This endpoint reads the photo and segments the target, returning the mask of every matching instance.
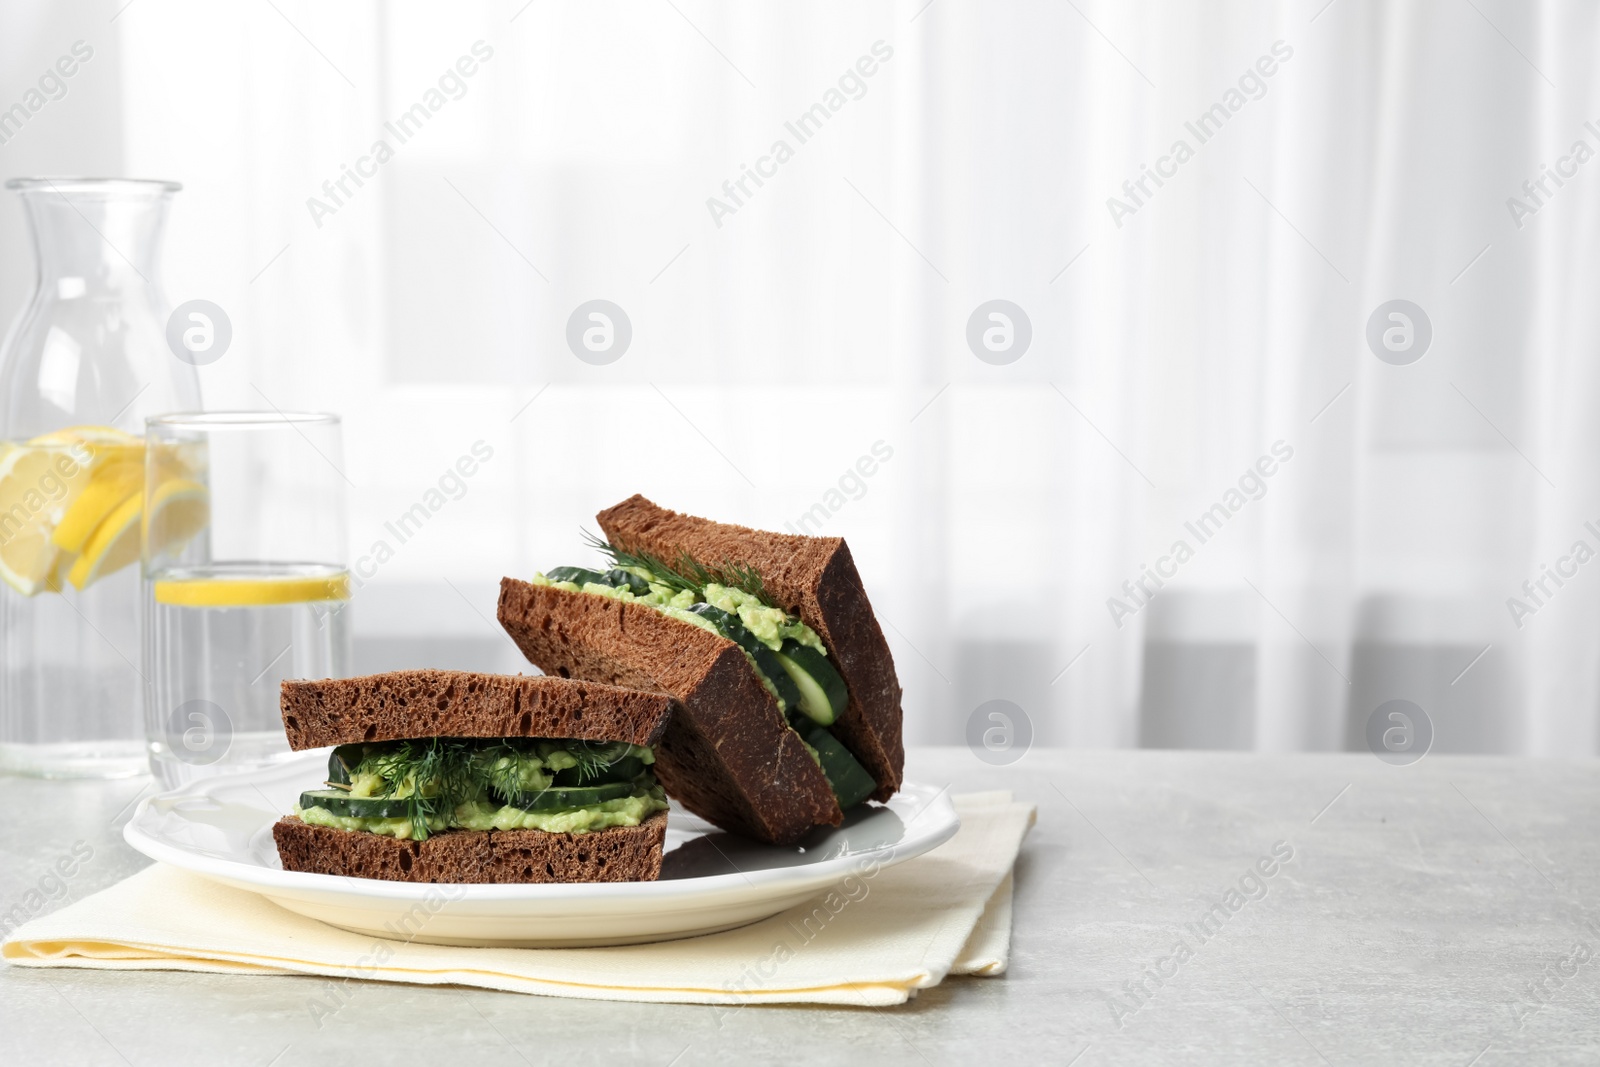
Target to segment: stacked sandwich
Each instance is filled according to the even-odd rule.
[[[549,882],[654,880],[660,872],[668,802],[651,772],[654,750],[672,710],[663,695],[563,679],[417,670],[341,680],[283,682],[282,717],[293,750],[334,746],[324,787],[303,792],[292,813],[274,825],[274,837],[285,870],[418,882]]]
[[[885,800],[899,788],[903,772],[900,691],[890,653],[843,539],[767,533],[678,514],[636,495],[596,516],[606,539],[597,546],[605,561],[592,569],[561,567],[524,581],[502,579],[498,618],[528,659],[549,674],[667,693],[678,703],[657,750],[656,774],[673,799],[719,827],[775,843],[792,844],[817,825],[838,825],[845,809],[866,799]]]
[[[847,809],[894,794],[902,777],[901,692],[887,646],[844,540],[767,533],[681,515],[636,496],[601,513],[594,566],[560,566],[526,580],[502,579],[498,620],[544,678],[413,672],[342,681],[284,683],[283,715],[293,748],[333,746],[326,789],[309,791],[274,831],[285,868],[417,881],[580,881],[652,879],[659,873],[667,796],[723,829],[777,844],[794,844],[817,826],[840,824]]]

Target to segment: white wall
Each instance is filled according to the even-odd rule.
[[[355,614],[365,667],[415,660],[515,670],[515,655],[489,622],[498,576],[581,559],[579,531],[599,508],[638,490],[680,509],[770,528],[795,520],[880,440],[894,455],[826,525],[851,543],[907,684],[909,740],[956,741],[980,701],[1004,695],[1027,707],[1041,743],[1337,748],[1354,743],[1370,709],[1392,696],[1418,700],[1438,720],[1440,749],[1596,750],[1600,577],[1584,573],[1519,630],[1504,603],[1597,517],[1591,288],[1599,169],[1588,165],[1519,229],[1505,201],[1579,137],[1591,142],[1593,11],[1558,5],[1233,5],[885,3],[770,7],[714,3],[229,5],[140,0],[115,19],[107,6],[0,13],[8,95],[77,37],[95,42],[96,62],[0,153],[4,173],[106,171],[183,179],[166,260],[170,295],[216,300],[234,318],[235,350],[203,374],[208,405],[329,407],[346,415],[354,561],[477,440],[495,457],[362,591]],[[1118,628],[1106,604],[1280,439],[1295,456],[1150,605]],[[1382,364],[1363,342],[1370,312],[1395,296],[1419,302],[1434,322],[1433,350],[1411,367]],[[633,347],[611,366],[585,365],[563,343],[567,315],[594,297],[620,303],[633,322]],[[972,310],[995,297],[1020,303],[1032,321],[1032,348],[1008,367],[980,363],[964,340]],[[405,145],[383,130],[481,40],[494,53]],[[881,40],[894,53],[806,144],[784,129]],[[1184,129],[1275,46],[1293,53],[1204,146]],[[719,227],[705,203],[781,137],[795,154]],[[1184,137],[1197,155],[1119,226],[1106,203]],[[395,158],[319,225],[306,203],[384,137]],[[0,211],[0,305],[19,306],[28,269],[16,210]]]

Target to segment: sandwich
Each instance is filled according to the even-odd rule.
[[[282,682],[280,704],[285,728],[292,750],[333,746],[323,787],[308,789],[272,830],[284,870],[411,882],[502,883],[649,881],[659,877],[666,824],[667,799],[652,773],[655,751],[673,709],[667,696],[557,677],[505,676],[441,670],[408,670],[351,679]]]
[[[667,693],[679,704],[656,750],[655,772],[670,797],[720,828],[777,844],[795,844],[816,826],[841,824],[844,811],[864,802],[887,800],[901,786],[903,767],[901,692],[892,658],[844,539],[770,533],[679,514],[637,495],[597,515],[605,539],[590,538],[603,560],[593,567],[560,566],[526,580],[502,579],[498,619],[529,660],[547,674]]]

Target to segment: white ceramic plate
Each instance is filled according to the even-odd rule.
[[[777,914],[872,866],[889,866],[925,853],[952,837],[960,825],[946,790],[907,784],[886,806],[866,805],[849,813],[842,827],[819,830],[794,849],[763,845],[718,830],[673,804],[661,877],[658,882],[482,885],[429,885],[283,871],[270,830],[304,790],[316,788],[324,777],[328,749],[304,752],[268,768],[205,779],[143,801],[123,830],[126,842],[145,855],[230,886],[259,893],[290,911],[349,930],[381,937],[449,945],[570,947],[637,943],[685,937],[734,928]]]

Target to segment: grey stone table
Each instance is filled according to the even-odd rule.
[[[1259,755],[1133,751],[1031,751],[1010,768],[987,767],[962,748],[913,752],[910,775],[963,790],[1006,788],[1039,805],[1039,821],[1017,864],[1013,963],[1006,977],[952,979],[898,1009],[745,1008],[620,1004],[384,984],[365,985],[319,1029],[308,1008],[321,980],[295,977],[226,977],[179,973],[0,968],[0,1061],[9,1064],[542,1064],[583,1065],[790,1062],[898,1064],[1279,1064],[1600,1064],[1600,763],[1439,757],[1396,768],[1367,755]],[[50,783],[0,778],[0,914],[42,886],[59,894],[39,912],[112,884],[147,862],[122,844],[119,830],[142,783]],[[80,840],[94,851],[61,890],[51,879],[52,866]]]

